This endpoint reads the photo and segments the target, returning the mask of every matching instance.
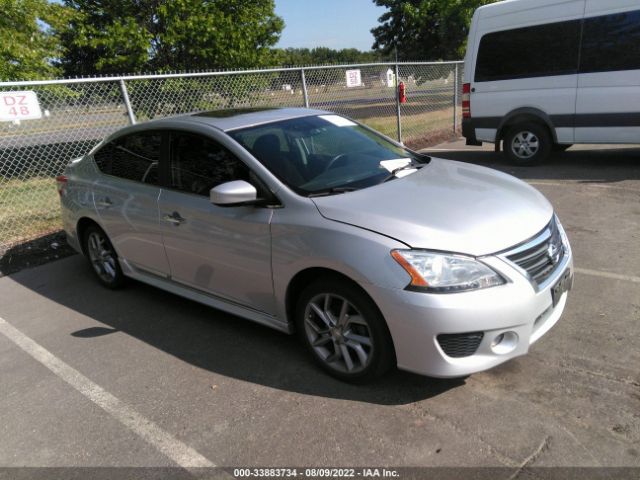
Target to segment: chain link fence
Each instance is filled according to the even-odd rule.
[[[411,146],[418,147],[443,134],[453,134],[458,123],[460,109],[462,62],[430,63],[389,63],[201,73],[0,83],[0,101],[17,92],[35,91],[42,115],[39,119],[16,120],[0,115],[0,252],[19,242],[60,229],[59,204],[54,176],[60,175],[69,161],[85,154],[104,137],[129,124],[177,114],[206,110],[263,106],[282,107],[306,107],[330,110],[351,117]],[[407,103],[400,103],[397,86],[400,81],[406,86]],[[4,113],[10,110],[5,103]]]

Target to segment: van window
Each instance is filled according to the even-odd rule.
[[[585,19],[582,47],[580,73],[586,73],[640,69],[640,11],[633,11]]]
[[[567,21],[490,33],[483,36],[480,43],[476,67],[475,82],[493,81],[523,78],[573,74],[577,73],[578,61],[579,40],[581,25],[581,20]]]

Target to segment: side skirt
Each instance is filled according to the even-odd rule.
[[[124,274],[129,277],[142,282],[180,296],[197,302],[275,329],[288,334],[294,333],[291,325],[287,322],[283,322],[274,316],[268,314],[220,297],[197,290],[152,273],[147,272],[133,266],[125,260],[119,259]]]

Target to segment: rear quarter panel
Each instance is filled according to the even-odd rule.
[[[78,238],[77,227],[78,221],[85,216],[97,222],[97,213],[95,209],[93,191],[93,185],[97,172],[95,165],[87,155],[70,163],[65,170],[65,174],[68,178],[64,194],[60,197],[61,207],[61,215],[63,226],[67,236],[68,242],[73,248],[80,252],[82,239]]]

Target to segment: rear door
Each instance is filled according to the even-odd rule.
[[[523,9],[520,2],[500,4],[501,8],[480,9],[475,33],[478,49],[473,61],[473,72],[471,90],[471,113],[478,141],[495,141],[497,130],[505,116],[519,109],[527,109],[541,112],[551,119],[556,131],[557,140],[561,143],[573,143],[573,116],[575,112],[580,31],[584,9],[584,0],[570,0],[562,3],[541,0],[534,8]]]
[[[590,0],[587,2],[583,33],[576,116],[576,143],[640,143],[640,10],[637,0],[611,0],[606,2]]]
[[[209,197],[210,189],[222,183],[235,180],[249,181],[260,190],[261,186],[249,168],[230,151],[212,138],[199,134],[175,131],[171,135],[171,144],[167,185],[160,195],[159,206],[164,244],[169,261],[172,280],[241,304],[269,314],[275,314],[271,270],[271,239],[270,226],[272,209],[253,206],[238,206],[222,207],[211,204]]]
[[[93,158],[102,174],[94,185],[94,200],[100,223],[112,242],[120,258],[125,260],[133,267],[159,275],[168,276],[169,266],[164,249],[159,223],[158,208],[158,198],[160,194],[159,177],[159,160],[165,134],[158,131],[134,133],[120,137],[105,145],[94,154]]]

